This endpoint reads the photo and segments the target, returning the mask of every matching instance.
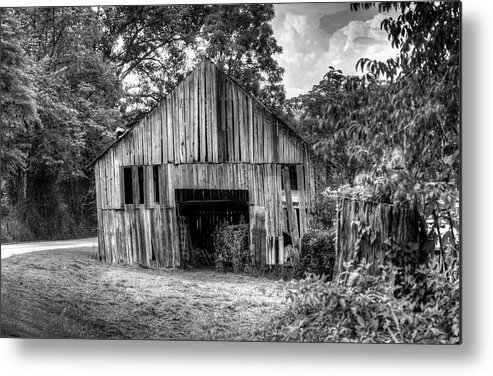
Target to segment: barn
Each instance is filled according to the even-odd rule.
[[[315,192],[314,159],[307,145],[296,132],[274,115],[257,99],[245,91],[239,83],[223,72],[212,62],[204,60],[157,106],[144,118],[123,133],[90,164],[94,167],[97,201],[99,259],[107,262],[132,263],[161,268],[184,267],[191,252],[197,249],[212,251],[211,235],[218,223],[225,220],[233,224],[241,220],[248,223],[250,248],[254,255],[254,263],[260,268],[283,264],[285,246],[295,244],[310,226],[310,209],[313,205]]]

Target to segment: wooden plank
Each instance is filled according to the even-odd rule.
[[[206,127],[206,117],[205,98],[206,94],[205,92],[204,61],[199,66],[198,70],[199,76],[199,121],[200,143],[199,147],[200,149],[200,161],[205,162],[207,161],[207,150]]]
[[[172,267],[178,268],[181,267],[181,255],[179,245],[177,222],[176,210],[175,208],[171,208],[167,210],[169,210],[169,214],[170,232],[173,245],[172,258]]]
[[[174,139],[173,146],[174,150],[173,157],[173,163],[180,163],[180,134],[179,129],[180,127],[178,113],[178,95],[176,90],[171,93],[171,114],[173,134],[173,141]]]
[[[257,251],[258,249],[259,255],[259,265],[262,269],[266,264],[266,242],[265,219],[265,207],[256,207],[255,216],[255,223],[256,227],[254,231],[254,235],[256,246]]]
[[[282,178],[281,167],[275,163],[274,168],[273,166],[276,176],[275,186],[276,192],[276,213],[277,223],[276,230],[278,235],[282,235],[283,234],[282,229],[283,218],[282,213],[282,189],[281,184]]]
[[[193,162],[193,152],[194,154],[192,121],[191,106],[190,98],[191,96],[191,89],[193,90],[193,86],[191,87],[191,81],[188,76],[183,83],[184,89],[184,121],[185,125],[186,151],[186,161],[189,163]]]
[[[279,264],[282,265],[284,264],[284,238],[281,234],[281,236],[278,236],[278,250],[279,260]]]
[[[226,161],[234,161],[234,134],[233,130],[232,97],[232,83],[229,78],[225,80],[226,86],[226,91],[225,95],[226,107],[226,124],[227,138],[226,136],[227,142],[227,156]]]
[[[212,116],[211,93],[211,83],[210,64],[206,60],[204,63],[204,73],[205,77],[204,81],[205,85],[205,97],[206,119],[206,127],[207,157],[207,161],[213,161],[213,155],[212,134],[213,130],[212,129]]]
[[[249,162],[253,164],[254,158],[254,147],[255,141],[254,124],[253,111],[253,107],[252,98],[249,96],[246,97],[247,101],[248,112],[249,144],[249,149],[250,155]]]
[[[218,137],[217,135],[218,141],[217,149],[218,157],[218,161],[223,162],[226,160],[227,145],[226,134],[226,114],[225,91],[225,76],[222,72],[216,71],[216,81],[217,87],[216,91],[218,96],[218,102],[217,106],[218,116]]]
[[[257,119],[257,132],[256,136],[258,141],[257,156],[258,160],[256,161],[259,163],[263,163],[264,161],[263,154],[264,150],[263,145],[263,130],[262,113],[262,109],[259,109],[259,110],[256,115]]]
[[[278,164],[279,160],[279,152],[278,148],[279,144],[278,140],[279,134],[279,122],[276,118],[273,128],[273,140],[272,144],[273,148],[273,162]]]
[[[141,148],[141,149],[143,157],[143,163],[144,165],[149,164],[149,146],[150,146],[149,142],[150,138],[148,134],[149,128],[149,115],[146,115],[142,121],[140,125],[140,132],[142,136],[141,143],[142,141]]]
[[[146,241],[145,243],[146,265],[149,267],[152,261],[152,244],[151,223],[151,211],[154,209],[145,209],[143,210],[144,216],[144,232]]]
[[[294,245],[298,245],[299,236],[298,225],[295,212],[294,211],[291,192],[289,176],[289,171],[287,167],[283,167],[282,171],[282,175],[284,184],[284,188],[286,197],[286,204],[289,224],[289,228],[293,244]]]
[[[127,211],[129,215],[129,219],[132,242],[132,262],[137,264],[139,263],[138,250],[139,244],[137,231],[136,226],[137,219],[136,217],[136,213],[134,208],[130,208],[129,210],[127,207],[126,211]]]
[[[174,137],[173,126],[172,107],[172,103],[169,95],[165,100],[166,124],[166,130],[167,138],[165,142],[163,134],[163,143],[166,142],[167,148],[167,161],[173,164],[174,160]]]
[[[242,125],[244,132],[244,148],[243,161],[245,162],[249,162],[250,160],[250,146],[249,119],[248,117],[249,113],[247,97],[249,97],[244,93],[242,93],[243,118],[243,122]]]
[[[237,104],[237,119],[239,138],[239,146],[238,161],[246,161],[245,155],[247,151],[248,147],[248,138],[246,138],[244,121],[243,94],[242,90],[237,90],[237,96],[236,100]]]
[[[131,264],[133,263],[132,242],[131,220],[131,219],[128,211],[124,210],[125,211],[122,211],[124,219],[124,230],[125,252],[125,256],[128,263]]]
[[[298,192],[299,198],[299,204],[300,222],[299,235],[301,239],[306,231],[306,220],[305,191],[304,176],[304,172],[303,165],[296,165],[297,173]]]
[[[186,86],[182,84],[177,86],[178,104],[178,122],[180,142],[180,163],[186,163],[187,154],[186,135],[185,113],[184,102],[184,86]]]
[[[159,109],[158,124],[157,128],[158,134],[158,145],[160,145],[161,153],[160,160],[158,164],[162,164],[167,162],[168,158],[168,142],[167,135],[166,104],[166,100],[164,99],[160,104],[158,108]]]
[[[147,208],[155,206],[154,201],[154,187],[153,170],[153,166],[151,165],[147,165],[149,166],[144,166],[144,183],[145,201],[145,205]]]
[[[190,78],[192,87],[190,95],[191,104],[192,112],[192,128],[193,150],[193,161],[200,161],[199,144],[200,137],[199,132],[199,116],[198,109],[199,89],[197,72],[196,70],[191,73]]]
[[[238,85],[233,82],[232,85],[233,115],[232,113],[233,121],[234,147],[234,161],[239,163],[240,159],[241,138],[240,133],[239,115],[238,102]]]
[[[167,173],[168,183],[169,201],[168,205],[171,207],[175,205],[175,181],[174,177],[175,177],[176,166],[171,164],[169,164]]]
[[[262,155],[263,153],[263,163],[267,163],[270,161],[269,154],[270,149],[269,144],[269,131],[268,127],[267,118],[268,114],[266,113],[265,109],[262,109],[262,114],[263,134],[263,147],[264,149]]]
[[[219,162],[218,151],[218,129],[217,106],[217,96],[218,94],[217,89],[217,85],[216,68],[210,63],[208,63],[210,75],[209,79],[210,93],[210,101],[211,123],[211,137],[212,153],[212,157],[211,161],[215,163]]]

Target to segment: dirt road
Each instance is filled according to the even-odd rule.
[[[52,250],[19,255],[2,260],[1,271],[2,280],[1,299],[1,335],[9,337],[48,338],[160,339],[193,340],[257,340],[273,316],[285,308],[284,282],[232,273],[219,273],[212,270],[157,270],[128,265],[102,263],[95,258],[93,247],[69,250]]]
[[[45,241],[27,242],[7,244],[2,244],[0,253],[2,259],[9,257],[13,255],[18,255],[31,252],[60,249],[73,249],[87,247],[97,247],[98,242],[97,237],[92,238],[79,239],[56,241]]]

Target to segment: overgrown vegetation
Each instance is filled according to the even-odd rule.
[[[232,267],[234,272],[243,272],[248,270],[253,265],[249,247],[249,225],[244,223],[244,220],[240,220],[240,224],[232,225],[227,222],[223,222],[217,227],[212,236],[213,237],[214,253],[214,259],[215,269],[223,271],[227,267]]]
[[[340,274],[335,282],[328,282],[319,276],[312,273],[304,279],[292,283],[287,288],[287,299],[290,303],[289,309],[275,319],[270,328],[265,331],[265,339],[273,341],[326,342],[392,343],[456,344],[460,342],[460,294],[457,264],[445,273],[440,273],[436,263],[422,265],[419,270],[425,278],[420,279],[410,276],[405,282],[408,293],[400,299],[394,297],[395,290],[402,287],[394,285],[396,272],[394,267],[381,267],[380,275],[373,275],[368,272],[370,265],[366,264],[355,266],[346,263],[345,271]]]
[[[316,274],[331,280],[335,262],[335,232],[333,228],[329,231],[313,230],[306,233],[301,240],[302,246],[302,255],[299,276],[303,277],[307,274]]]

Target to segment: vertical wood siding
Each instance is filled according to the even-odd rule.
[[[310,227],[309,209],[315,196],[313,162],[304,144],[295,133],[276,118],[262,105],[210,62],[202,62],[175,90],[125,136],[111,147],[95,164],[97,197],[99,253],[101,259],[110,262],[137,263],[149,265],[153,256],[158,267],[179,267],[181,262],[176,215],[175,189],[247,189],[249,193],[251,243],[255,248],[256,262],[259,267],[283,263],[284,233],[295,233],[300,237]],[[282,165],[295,165],[297,174],[298,200],[293,204],[288,198],[289,206],[295,205],[300,215],[299,227],[293,223],[295,212],[293,208],[289,214],[292,229],[287,228],[285,192],[281,187]],[[140,166],[144,166],[145,205],[139,204],[139,184],[133,183],[134,203],[128,206],[124,204],[123,166]],[[159,166],[159,204],[154,202],[153,166]],[[138,170],[134,167],[134,182],[138,181]]]

